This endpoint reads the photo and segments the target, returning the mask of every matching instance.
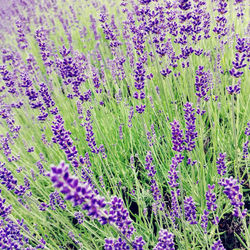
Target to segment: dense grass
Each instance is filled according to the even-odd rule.
[[[243,144],[249,139],[245,131],[250,117],[249,98],[250,94],[249,79],[249,61],[246,60],[247,66],[241,69],[244,74],[239,78],[234,78],[230,74],[235,58],[237,37],[248,38],[247,51],[249,57],[249,7],[243,2],[245,16],[238,18],[236,9],[241,3],[234,5],[234,1],[228,1],[226,17],[229,30],[225,36],[219,37],[213,32],[216,22],[218,1],[208,1],[204,11],[210,14],[210,38],[193,43],[189,35],[187,45],[207,53],[198,56],[193,53],[186,59],[180,58],[177,68],[169,67],[173,71],[166,78],[159,72],[171,62],[168,56],[160,57],[152,41],[154,35],[151,31],[145,35],[144,53],[152,53],[143,65],[147,74],[153,73],[153,78],[145,80],[145,99],[137,100],[132,96],[136,89],[134,85],[134,72],[136,65],[132,65],[127,52],[130,44],[135,63],[141,58],[135,51],[132,38],[135,34],[128,30],[129,38],[123,38],[124,25],[127,15],[118,1],[49,1],[27,1],[27,7],[19,1],[2,14],[1,40],[0,45],[2,52],[1,65],[6,65],[8,71],[13,73],[13,79],[18,95],[9,93],[3,73],[0,82],[6,88],[1,93],[0,113],[2,117],[0,130],[2,146],[0,160],[13,175],[19,185],[25,185],[24,177],[28,180],[30,187],[23,196],[19,196],[12,190],[8,190],[1,171],[1,196],[6,199],[5,205],[12,205],[12,210],[8,217],[15,222],[23,219],[29,230],[20,224],[22,234],[28,237],[28,243],[15,249],[22,249],[37,246],[42,237],[46,242],[45,249],[103,249],[106,238],[117,238],[121,234],[114,224],[101,225],[99,221],[90,217],[80,206],[74,207],[71,201],[65,201],[65,210],[57,205],[55,211],[49,206],[43,212],[39,208],[43,202],[50,206],[50,194],[56,190],[48,175],[51,171],[51,165],[58,166],[62,160],[70,165],[70,174],[85,182],[81,177],[82,168],[87,168],[84,164],[75,169],[58,143],[52,143],[53,134],[52,125],[56,118],[51,112],[43,123],[36,118],[41,112],[31,107],[25,88],[20,86],[24,81],[24,73],[32,82],[32,88],[38,92],[42,81],[48,87],[50,95],[64,121],[64,129],[71,132],[70,137],[78,152],[77,158],[89,153],[92,182],[99,193],[108,203],[114,195],[122,199],[136,230],[131,239],[121,236],[131,244],[135,236],[142,236],[145,242],[144,249],[153,249],[157,244],[160,230],[164,229],[174,234],[174,244],[176,249],[210,249],[216,240],[221,240],[226,249],[248,249],[250,243],[248,214],[242,218],[233,216],[233,207],[228,198],[223,192],[224,188],[220,184],[220,179],[232,176],[240,187],[239,193],[243,194],[241,211],[249,207],[249,157],[243,158]],[[195,129],[198,135],[195,141],[195,147],[192,151],[184,150],[181,154],[185,157],[178,168],[180,195],[177,200],[181,210],[184,211],[184,198],[192,196],[196,206],[197,224],[190,224],[183,212],[174,223],[170,215],[173,208],[171,201],[171,190],[177,190],[170,187],[168,173],[173,157],[178,153],[173,150],[171,124],[175,119],[179,122],[184,134],[186,130],[184,106],[187,102],[193,103],[193,108],[207,111],[203,115],[195,114]],[[63,60],[59,52],[63,45],[70,50],[70,56],[78,63],[77,68],[86,67],[83,72],[88,79],[78,87],[81,94],[91,89],[91,99],[80,104],[82,113],[77,106],[78,96],[71,99],[66,96],[72,93],[72,85],[66,85],[55,60]],[[145,167],[145,157],[150,150],[156,172],[154,177],[161,193],[160,203],[164,203],[164,211],[153,212],[154,198],[150,190],[151,180]],[[115,55],[110,47],[110,41],[105,38],[99,19],[105,5],[108,16],[106,23],[110,23],[113,14],[118,33],[117,40],[123,43],[115,49]],[[199,99],[196,94],[195,83],[196,72],[200,66],[204,66],[204,72],[208,72],[211,79],[207,95],[209,100]],[[216,196],[217,210],[211,212],[206,234],[201,225],[201,217],[206,206],[206,194],[209,185],[215,184],[214,192]],[[50,30],[45,45],[51,48],[50,59],[54,62],[50,73],[42,58],[40,48],[35,37],[36,31],[42,28]],[[104,145],[106,157],[101,153],[95,155],[88,146],[84,124],[87,110],[91,110],[91,117],[94,135],[97,146]],[[125,76],[123,80],[111,73],[114,68],[109,62],[123,56],[127,59],[123,65]],[[15,22],[21,19],[22,27],[29,46],[20,50],[16,41],[18,35]],[[220,153],[226,153],[226,174],[222,178],[217,171],[217,160]],[[183,46],[174,42],[175,37],[166,32],[165,42],[169,39],[174,52],[179,55]],[[26,70],[29,53],[33,55],[38,69],[34,72]],[[226,88],[231,85],[235,85],[241,78],[240,93],[230,95]],[[102,92],[97,94],[93,81],[93,71],[100,80]],[[21,126],[16,139],[7,121],[14,118],[14,126]],[[75,212],[83,212],[84,220],[80,225],[75,218]],[[146,104],[146,109],[141,115],[136,111],[136,105]],[[133,13],[136,5],[143,8],[138,1],[125,7]],[[90,15],[96,20],[97,40],[93,31]],[[166,6],[165,1],[150,2],[151,11],[156,5]],[[23,105],[20,109],[11,107],[10,104],[22,101]],[[6,139],[12,154],[7,154],[4,148]],[[38,161],[42,164],[45,172],[39,174]],[[132,122],[128,121],[132,106],[134,113]],[[87,57],[80,65],[79,53]],[[182,68],[181,62],[189,62],[190,67]],[[12,56],[13,60],[4,60],[6,53]],[[193,166],[187,163],[189,158],[196,162]],[[136,28],[141,24],[134,15]],[[219,222],[214,225],[212,221],[217,215]],[[18,160],[7,160],[12,156],[17,156]],[[28,152],[29,147],[34,147],[34,152]],[[87,34],[81,36],[84,26]],[[149,131],[152,137],[152,143],[148,138]],[[75,20],[71,10],[72,7],[76,15]],[[48,144],[41,140],[43,134]],[[42,24],[35,20],[43,19]],[[194,7],[196,1],[190,1]],[[149,18],[144,22],[149,23]]]

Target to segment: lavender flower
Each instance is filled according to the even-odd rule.
[[[1,197],[0,198],[0,215],[2,218],[6,218],[11,212],[12,210],[12,205],[6,206],[5,201],[6,203],[6,199],[5,199]],[[0,192],[1,194],[1,189]]]
[[[168,232],[167,230],[161,229],[159,233],[159,237],[157,245],[154,248],[154,250],[163,250],[165,249],[172,250],[176,249],[174,247],[174,234]]]
[[[217,205],[215,204],[216,200],[216,196],[215,193],[212,192],[212,191],[215,187],[215,185],[212,185],[212,187],[209,183],[208,185],[208,191],[206,193],[206,199],[207,209],[210,211],[215,211],[217,209]]]
[[[240,211],[240,207],[244,205],[244,203],[242,200],[242,195],[240,192],[240,186],[235,178],[234,180],[233,177],[229,177],[231,178],[223,178],[219,181],[219,185],[223,186],[224,188],[224,192],[227,196],[230,201],[230,202],[233,207],[233,215],[237,217],[241,217],[242,218],[246,216],[246,212],[247,210]]]
[[[156,173],[155,167],[156,166],[152,165],[153,158],[152,157],[152,153],[149,151],[148,150],[146,157],[145,162],[146,160],[145,169],[148,170],[148,176],[150,177],[151,185],[151,189],[150,191],[152,192],[155,202],[152,206],[156,208],[155,212],[154,210],[155,214],[158,207],[160,205],[160,201],[162,198],[162,194],[161,196],[160,190],[156,181],[154,177]],[[165,205],[161,204],[160,210],[162,210],[164,206]]]
[[[178,155],[174,155],[176,156],[172,158],[172,162],[170,166],[170,170],[168,171],[169,175],[168,176],[169,180],[168,185],[169,183],[170,187],[175,188],[179,186],[179,183],[178,185],[177,181],[179,178],[177,168],[179,163],[180,164],[184,158],[185,157],[180,154]]]
[[[183,136],[183,130],[180,129],[180,125],[178,121],[174,120],[171,124],[172,138],[173,148],[172,148],[174,151],[181,152],[184,150],[184,144],[183,146],[184,141]]]
[[[117,240],[109,238],[107,239],[105,239],[105,243],[104,248],[106,250],[129,250],[130,248],[128,244],[127,244],[120,236]]]
[[[193,108],[192,107],[193,104],[188,102],[183,106],[185,107],[184,109],[185,115],[184,115],[186,122],[185,140],[183,141],[187,144],[185,147],[186,150],[191,151],[195,148],[195,141],[194,141],[197,136],[197,132],[195,130],[195,119],[196,121],[195,113],[195,109]]]
[[[216,163],[217,169],[218,174],[222,176],[226,174],[226,167],[225,163],[226,153],[220,153],[218,158],[217,159]]]
[[[243,147],[243,159],[247,159],[249,152],[248,154],[249,143],[249,139],[247,139],[244,144]],[[250,137],[250,121],[249,123],[248,121],[247,126],[245,130],[245,135],[248,137]]]
[[[68,160],[71,161],[76,157],[78,153],[76,148],[77,147],[73,146],[73,142],[71,138],[70,137],[70,132],[65,130],[64,126],[64,122],[61,116],[62,115],[56,115],[55,118],[51,127],[54,135],[52,138],[53,143],[55,143],[59,144],[60,148],[64,151],[66,155]]]
[[[132,243],[132,246],[134,250],[143,250],[143,246],[146,244],[142,237],[143,236],[138,236],[140,237],[136,237]]]
[[[196,72],[195,80],[196,96],[197,96],[201,99],[202,98],[206,98],[209,88],[208,84],[209,82],[209,75],[208,73],[204,71],[204,67],[203,66],[199,66],[198,70]]]
[[[170,215],[173,222],[174,223],[175,223],[176,218],[180,218],[181,214],[181,207],[179,205],[178,200],[178,196],[180,196],[180,190],[178,189],[177,188],[176,192],[172,190],[171,191],[171,208]]]
[[[109,215],[109,219],[108,219],[111,224],[114,223],[118,228],[121,233],[128,238],[132,238],[131,237],[135,230],[135,228],[133,227],[131,219],[129,217],[128,209],[124,208],[122,199],[115,197],[114,196],[111,200],[110,204]]]
[[[201,217],[201,223],[202,221],[201,226],[204,230],[205,235],[207,233],[207,229],[208,221],[209,211],[208,211],[204,209],[203,214]]]
[[[184,201],[185,216],[187,221],[191,224],[197,224],[196,217],[196,207],[192,197],[190,196],[191,197],[186,197]]]
[[[221,241],[222,240],[219,240],[215,242],[214,243],[211,248],[213,250],[226,250],[223,245]]]
[[[66,195],[65,199],[72,202],[74,206],[82,205],[82,209],[88,211],[88,215],[94,218],[99,219],[101,223],[106,224],[108,220],[101,210],[103,208],[107,205],[106,204],[103,198],[95,194],[86,182],[85,184],[80,183],[78,179],[70,177],[68,170],[69,166],[62,162],[61,162],[58,167],[52,166],[50,176],[52,182],[53,182],[55,187],[60,189],[60,192]]]

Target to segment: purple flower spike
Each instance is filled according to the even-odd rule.
[[[177,168],[179,163],[180,164],[184,158],[185,157],[180,154],[178,155],[174,155],[176,156],[172,158],[172,162],[170,166],[170,170],[168,171],[169,175],[168,176],[169,180],[168,185],[169,183],[170,187],[174,188],[179,186],[179,183],[178,185],[177,181],[179,178]]]
[[[212,191],[215,187],[215,185],[212,185],[212,187],[209,183],[208,186],[208,192],[206,192],[207,209],[210,211],[215,211],[217,209],[217,205],[215,204],[216,200],[216,196],[215,193],[212,192]]]
[[[134,241],[132,242],[132,246],[134,250],[143,250],[143,246],[146,244],[142,237],[140,236],[141,237],[136,237]]]
[[[149,151],[147,153],[145,161],[146,161],[145,168],[148,172],[148,176],[150,177],[151,186],[151,190],[153,197],[155,201],[155,202],[153,205],[155,214],[157,210],[159,206],[160,206],[160,210],[162,210],[164,205],[163,203],[160,205],[161,202],[162,196],[160,190],[156,181],[154,177],[156,173],[155,167],[152,163],[153,159],[152,157],[152,153]]]
[[[195,141],[194,141],[197,136],[197,132],[195,130],[195,119],[196,121],[195,113],[195,109],[191,106],[193,106],[193,104],[188,102],[184,106],[185,108],[183,109],[185,113],[184,118],[185,116],[186,124],[185,138],[184,142],[187,144],[185,148],[186,150],[191,151],[195,148]]]
[[[176,249],[174,247],[174,234],[170,233],[167,232],[167,230],[161,229],[159,233],[159,237],[157,245],[154,248],[154,250],[172,250]]]
[[[196,217],[196,207],[192,197],[190,196],[191,197],[186,197],[184,201],[185,216],[187,220],[190,224],[197,224]]]
[[[220,153],[218,158],[217,159],[216,163],[217,169],[218,174],[222,176],[226,174],[226,167],[225,163],[226,153]]]
[[[133,227],[131,219],[129,217],[129,213],[127,209],[125,208],[124,208],[122,199],[115,197],[113,197],[110,202],[109,219],[110,223],[114,223],[118,228],[121,233],[128,238],[132,238],[131,237],[135,230],[135,228]]]
[[[62,161],[56,169],[52,166],[53,170],[50,174],[50,177],[53,181],[55,187],[60,189],[60,192],[66,194],[65,199],[72,202],[74,206],[81,205],[83,210],[87,210],[89,216],[99,219],[100,222],[103,223],[104,219],[106,220],[105,216],[103,216],[102,208],[106,207],[106,204],[103,198],[95,194],[95,193],[91,188],[88,183],[83,184],[78,181],[78,179],[70,177],[70,176],[65,179],[65,176],[68,176],[68,169],[70,167],[63,162]]]
[[[240,210],[240,207],[244,206],[244,202],[242,202],[242,198],[243,196],[240,192],[240,186],[235,178],[234,180],[233,177],[229,177],[231,178],[223,178],[219,181],[219,185],[223,186],[224,188],[224,192],[227,196],[230,201],[230,202],[234,209],[233,210],[233,214],[234,216],[243,218],[246,215],[245,211],[244,209],[242,213]]]
[[[213,250],[226,250],[223,245],[221,241],[222,240],[219,240],[215,242],[214,243],[211,248]]]
[[[180,125],[178,121],[174,120],[171,124],[172,137],[173,149],[174,150],[178,152],[182,152],[184,149],[184,144],[183,146],[184,141],[183,136],[183,130],[180,129]]]

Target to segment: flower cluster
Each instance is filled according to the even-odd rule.
[[[228,12],[227,7],[228,5],[226,0],[219,0],[218,3],[217,8],[218,16],[215,17],[216,22],[216,26],[214,27],[213,32],[215,32],[218,36],[219,39],[227,34],[229,29],[228,30],[227,24],[227,20],[225,16],[226,13]]]
[[[181,152],[184,150],[184,144],[183,146],[184,141],[183,136],[183,130],[180,129],[180,125],[178,121],[176,120],[174,120],[171,124],[170,122],[171,127],[172,137],[173,148],[172,148],[174,151]]]
[[[176,156],[172,158],[172,162],[170,166],[170,170],[168,171],[169,175],[168,176],[169,180],[168,185],[169,183],[170,187],[175,188],[179,186],[179,183],[178,185],[177,181],[179,178],[177,168],[179,163],[180,164],[184,158],[185,157],[180,154],[176,155],[174,155]]]
[[[103,145],[100,145],[100,146],[98,149],[95,139],[92,125],[93,121],[91,119],[91,112],[89,108],[86,113],[85,123],[80,125],[85,126],[86,136],[86,141],[88,142],[88,146],[90,147],[92,153],[99,154],[97,153],[102,153],[103,158],[106,158],[105,149]]]
[[[146,157],[145,162],[146,160],[145,169],[148,170],[148,175],[150,178],[151,185],[151,189],[150,191],[152,192],[155,202],[153,205],[153,206],[155,209],[155,211],[154,211],[156,214],[157,209],[160,204],[160,201],[162,197],[161,193],[155,178],[154,177],[156,173],[155,167],[156,166],[152,165],[153,158],[152,157],[152,153],[149,151],[148,150]],[[163,204],[161,204],[160,210],[164,209],[163,208]]]
[[[51,180],[54,184],[54,187],[59,188],[62,194],[66,195],[65,199],[72,202],[74,206],[82,205],[82,209],[88,211],[88,215],[93,218],[97,218],[102,224],[107,224],[107,215],[101,210],[106,206],[105,199],[95,194],[89,186],[88,183],[83,184],[76,178],[71,177],[68,170],[69,166],[62,162],[61,162],[58,167],[52,165],[50,176]]]
[[[209,90],[209,75],[208,73],[204,71],[204,67],[203,66],[199,66],[198,70],[196,70],[195,82],[196,96],[198,96],[201,100],[203,97],[205,101],[209,99],[208,98],[207,94]]]
[[[212,192],[213,189],[214,191],[215,185],[212,185],[208,184],[208,191],[206,193],[206,201],[207,209],[208,210],[204,209],[203,214],[201,217],[201,226],[204,230],[204,233],[207,233],[207,230],[208,218],[211,211],[214,212],[217,208],[216,201],[216,197],[215,193]],[[215,220],[214,223],[218,224]],[[217,218],[214,219],[217,220]]]
[[[226,250],[223,245],[221,241],[222,240],[219,240],[215,242],[214,243],[211,247],[212,250]]]
[[[245,141],[245,142],[243,146],[243,159],[247,159],[249,153],[248,152],[249,144],[248,146],[249,142],[249,138]],[[247,126],[245,130],[245,134],[247,137],[250,137],[250,120],[247,124]]]
[[[70,137],[71,132],[65,130],[64,125],[64,121],[61,115],[56,115],[52,126],[51,124],[52,131],[54,135],[52,138],[53,143],[57,143],[60,147],[65,153],[69,161],[73,161],[73,160],[77,155],[78,154],[77,150],[75,146],[73,146],[73,142],[71,138]]]
[[[193,224],[197,224],[198,222],[196,220],[196,207],[192,197],[190,196],[191,197],[186,197],[184,201],[185,216],[187,220],[191,225]]]
[[[217,208],[217,206],[215,202],[216,202],[216,197],[215,193],[212,192],[212,191],[215,187],[215,185],[212,185],[212,187],[209,183],[208,185],[208,191],[206,193],[206,199],[207,209],[210,211],[215,211]]]
[[[111,224],[114,223],[118,228],[121,233],[128,238],[131,238],[132,234],[134,233],[135,229],[132,224],[132,220],[129,217],[129,213],[127,209],[125,207],[124,209],[123,201],[122,199],[115,197],[114,196],[111,200],[110,204],[109,202],[110,207],[108,215],[108,219]]]
[[[24,31],[24,26],[22,22],[23,21],[17,20],[19,21],[16,21],[17,32],[18,34],[18,38],[16,39],[18,44],[18,47],[23,50],[27,48],[28,46],[28,42],[25,36]]]
[[[46,66],[47,72],[49,75],[52,71],[52,68],[51,68],[54,63],[54,61],[50,59],[50,58],[52,54],[52,49],[49,47],[48,42],[49,31],[45,29],[42,26],[42,28],[37,30],[35,36],[37,42],[40,49],[41,56],[45,66]]]
[[[174,236],[173,234],[168,232],[167,230],[161,229],[159,233],[159,237],[157,245],[154,248],[154,250],[161,250],[165,249],[172,250],[176,249],[174,247]]]
[[[218,158],[217,159],[216,163],[217,169],[218,174],[222,176],[226,174],[226,167],[225,163],[226,153],[220,153]]]
[[[241,206],[244,206],[244,202],[242,200],[242,195],[240,192],[240,186],[235,178],[234,180],[233,177],[229,177],[231,178],[222,178],[219,182],[220,185],[224,187],[224,192],[227,196],[230,201],[232,206],[233,206],[233,215],[237,217],[243,218],[245,217],[247,213],[247,209],[246,209],[242,211],[240,209]]]
[[[197,132],[195,130],[195,121],[196,119],[195,114],[195,110],[192,106],[193,104],[188,102],[184,105],[184,109],[183,109],[185,113],[184,116],[186,123],[185,140],[183,141],[187,144],[185,147],[186,150],[191,151],[195,148],[195,141],[194,141],[197,136]]]
[[[129,250],[130,248],[128,244],[120,237],[116,240],[117,239],[106,238],[105,241],[104,249],[107,250]]]

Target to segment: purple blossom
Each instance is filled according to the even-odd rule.
[[[216,163],[217,169],[218,174],[222,176],[226,174],[226,167],[225,163],[226,153],[220,153],[218,158],[217,159]]]
[[[75,212],[75,214],[74,215],[77,220],[79,224],[82,224],[84,220],[84,216],[82,212]]]
[[[181,214],[181,207],[179,205],[178,200],[178,196],[180,196],[180,190],[178,189],[177,188],[176,192],[172,190],[171,191],[171,208],[170,215],[173,222],[174,223],[176,219],[176,218],[180,218]]]
[[[98,218],[101,223],[105,224],[107,223],[107,219],[106,215],[102,212],[102,208],[106,207],[106,204],[103,198],[95,194],[91,188],[88,183],[83,184],[76,178],[71,177],[68,171],[69,166],[62,162],[61,162],[58,167],[54,166],[51,169],[50,177],[52,182],[54,183],[54,187],[58,188],[62,194],[66,195],[65,199],[72,202],[74,206],[82,205],[82,209],[88,211],[88,215],[94,218]]]
[[[207,209],[210,211],[215,211],[217,208],[217,206],[215,202],[216,202],[216,197],[215,193],[212,192],[212,191],[215,187],[215,185],[212,185],[212,187],[209,183],[208,185],[208,191],[206,193],[206,201]]]
[[[12,205],[8,205],[8,207],[5,203],[6,201],[7,200],[1,197],[0,198],[0,216],[3,218],[5,218],[11,213],[12,209]],[[0,192],[1,194],[1,189]]]
[[[64,209],[62,210],[66,209],[66,205],[64,200],[61,198],[60,194],[56,191],[54,192],[53,192],[49,195],[50,199],[50,205],[49,205],[52,210],[56,210],[55,206],[57,205],[62,209]]]
[[[196,207],[192,197],[190,196],[191,197],[186,197],[184,201],[185,216],[187,221],[191,224],[197,224],[196,217]]]
[[[212,250],[226,250],[223,245],[221,241],[222,240],[217,240],[219,241],[215,241],[213,245],[211,247]]]
[[[170,170],[168,171],[169,175],[168,176],[169,180],[168,185],[169,183],[170,187],[175,188],[179,186],[179,182],[178,184],[177,181],[179,178],[177,168],[179,163],[180,164],[184,158],[185,157],[180,154],[179,155],[175,155],[172,159],[172,162],[170,166]]]
[[[106,250],[129,250],[130,248],[128,244],[120,237],[116,240],[117,239],[110,239],[112,238],[105,239],[105,243],[104,248]]]
[[[201,217],[201,226],[204,230],[205,235],[207,233],[207,229],[208,221],[209,211],[206,211],[204,208],[203,215]]]
[[[154,177],[156,173],[155,166],[151,163],[153,162],[152,153],[149,151],[148,150],[146,157],[145,162],[146,160],[145,168],[148,172],[148,176],[150,177],[151,186],[151,190],[150,191],[152,192],[155,202],[152,206],[156,208],[157,211],[158,207],[159,206],[160,206],[160,210],[162,210],[164,206],[162,202],[162,204],[160,204],[161,202],[162,196],[160,192],[160,190],[157,183],[155,178]],[[154,211],[155,213],[157,212],[155,211]]]
[[[191,106],[194,104],[187,102],[184,106],[185,108],[183,109],[185,113],[184,116],[186,123],[185,140],[183,141],[187,144],[185,147],[186,150],[191,151],[195,148],[195,141],[194,141],[197,136],[197,132],[195,130],[195,119],[196,121],[195,113],[195,109]]]
[[[138,236],[140,237],[135,237],[134,241],[132,242],[132,246],[134,250],[143,250],[144,245],[146,244],[142,237],[143,236]]]
[[[184,144],[183,146],[184,141],[183,136],[183,130],[180,129],[180,125],[178,121],[174,120],[171,124],[170,122],[171,127],[172,137],[173,148],[172,148],[174,151],[181,152],[184,150]]]
[[[52,138],[53,143],[57,143],[60,147],[65,153],[67,157],[68,160],[71,161],[76,157],[78,153],[76,148],[73,144],[73,140],[70,137],[71,132],[65,130],[64,125],[64,121],[61,116],[62,115],[56,115],[52,125],[51,127],[54,135]]]
[[[131,237],[135,230],[135,228],[133,227],[131,219],[129,217],[129,213],[127,209],[125,208],[124,207],[122,199],[115,197],[114,196],[111,200],[110,204],[109,202],[110,207],[108,216],[108,220],[111,224],[114,223],[118,228],[121,233],[129,239]]]
[[[209,88],[208,84],[209,82],[209,76],[208,72],[205,72],[203,66],[199,66],[198,70],[196,71],[195,82],[196,96],[198,96],[200,98],[205,98],[207,95]]]
[[[230,201],[230,202],[233,207],[233,214],[234,216],[243,218],[246,214],[246,210],[240,211],[240,207],[244,206],[244,202],[242,200],[243,196],[240,192],[240,186],[235,178],[234,180],[233,177],[229,177],[231,178],[224,178],[220,179],[219,184],[220,185],[224,187],[224,192]]]
[[[249,144],[249,139],[248,139],[244,142],[243,147],[243,159],[247,159],[249,152],[248,154]],[[248,137],[250,137],[250,121],[249,123],[248,121],[247,126],[245,130],[245,135]]]
[[[154,248],[154,250],[162,250],[169,249],[167,250],[172,250],[176,249],[174,247],[174,234],[168,232],[167,230],[161,229],[159,233],[158,243],[157,244]]]

